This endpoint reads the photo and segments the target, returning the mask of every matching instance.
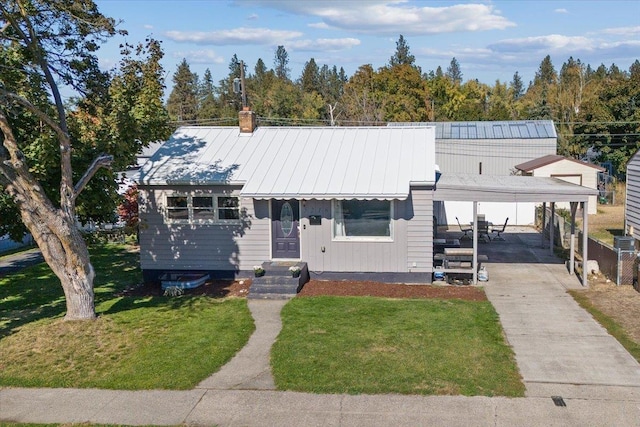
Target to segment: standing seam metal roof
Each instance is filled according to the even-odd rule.
[[[528,120],[526,121],[479,121],[457,122],[402,122],[388,123],[388,127],[417,126],[423,125],[436,126],[436,140],[452,139],[461,140],[488,139],[527,139],[558,138],[553,121],[549,120]]]
[[[140,181],[142,185],[197,185],[238,184],[243,185],[240,195],[253,198],[352,199],[407,199],[411,185],[435,185],[435,127],[423,126],[393,128],[387,127],[259,127],[251,134],[241,134],[236,127],[183,127],[177,130],[143,167]]]

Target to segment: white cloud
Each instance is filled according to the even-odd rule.
[[[165,36],[176,42],[192,43],[206,45],[242,45],[246,44],[263,45],[269,45],[282,44],[287,41],[302,36],[302,33],[297,31],[272,30],[263,28],[253,28],[242,27],[234,29],[206,32],[172,31],[165,32]]]
[[[640,40],[627,40],[607,41],[593,37],[579,36],[568,36],[554,34],[550,35],[512,39],[505,39],[482,48],[454,47],[446,49],[440,49],[436,47],[422,48],[415,49],[414,54],[420,58],[432,58],[447,63],[452,57],[456,57],[464,69],[480,70],[485,69],[490,69],[497,74],[501,68],[524,71],[530,70],[532,74],[545,56],[550,55],[554,63],[561,63],[571,56],[575,59],[579,59],[584,63],[596,66],[601,63],[614,62],[624,66],[626,61],[633,62],[637,57],[637,53],[640,49]]]
[[[144,29],[148,29],[149,30],[154,28],[153,25],[149,24],[145,24],[143,27]]]
[[[632,27],[623,27],[603,29],[597,33],[609,35],[623,36],[632,37],[640,35],[640,26],[636,26]]]
[[[247,18],[247,20],[256,20],[260,17],[258,15],[254,13],[254,14],[249,15]]]
[[[329,27],[347,30],[354,32],[378,34],[407,34],[412,35],[484,31],[514,27],[515,24],[499,14],[491,4],[458,4],[442,7],[410,6],[406,0],[350,1],[333,2],[327,1],[300,1],[266,0],[251,3],[274,8],[297,14],[319,17]]]
[[[294,50],[303,51],[313,51],[334,52],[348,49],[361,44],[360,40],[355,38],[339,38],[333,39],[321,38],[323,39],[308,40],[310,39],[302,40],[294,40],[287,43],[286,47]]]
[[[328,29],[330,28],[326,23],[322,22],[317,22],[319,23],[314,23],[308,24],[308,27],[318,29]]]
[[[177,59],[186,59],[188,63],[193,64],[220,64],[224,63],[224,58],[218,55],[212,50],[195,50],[193,51],[177,51],[172,53],[172,56]]]
[[[118,60],[116,59],[101,56],[98,60],[100,69],[103,70],[110,70],[115,68],[118,64]]]
[[[569,13],[567,9],[565,8],[559,8],[554,10],[555,13],[563,14],[567,14]]]
[[[504,53],[540,53],[561,52],[582,52],[594,50],[594,40],[583,36],[566,36],[554,34],[552,35],[530,37],[515,39],[508,39],[500,41],[489,46],[491,50]]]
[[[319,51],[332,52],[345,50],[361,44],[360,40],[356,38],[334,38],[302,39],[303,33],[296,31],[281,31],[262,28],[236,28],[236,29],[207,32],[193,32],[171,31],[164,33],[168,38],[176,42],[203,45],[249,45],[272,46],[284,45],[288,49],[303,51]]]

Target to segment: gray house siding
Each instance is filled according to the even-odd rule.
[[[409,272],[426,272],[431,273],[433,265],[433,237],[434,221],[433,223],[434,212],[433,189],[416,189],[412,189],[410,197],[405,204],[411,211],[407,216],[410,220],[407,225],[407,267]]]
[[[627,165],[626,182],[626,192],[625,215],[626,228],[628,233],[633,236],[636,240],[640,240],[640,151],[634,154]]]
[[[333,222],[331,201],[325,200],[311,200],[305,202],[302,211],[301,232],[302,260],[307,262],[310,270],[317,273],[326,272],[407,272],[407,221],[404,214],[407,210],[405,201],[394,201],[393,241],[338,241],[333,239],[332,226]],[[322,215],[321,225],[310,225],[308,215]]]
[[[226,187],[220,186],[198,187],[197,192],[188,186],[168,187],[140,188],[140,213],[141,225],[140,230],[141,268],[148,271],[155,270],[196,270],[237,272],[243,270],[251,270],[252,266],[268,260],[270,248],[268,202],[249,199],[240,199],[242,219],[239,223],[217,224],[182,224],[166,223],[164,216],[165,196],[202,193],[229,194],[237,195],[240,187]]]
[[[168,224],[163,213],[166,196],[205,193],[224,194],[238,194],[240,187],[225,188],[221,186],[199,187],[178,186],[168,187],[140,188],[140,206],[141,226],[140,230],[141,266],[148,280],[154,279],[162,271],[174,270],[209,271],[228,277],[248,275],[253,266],[271,259],[271,244],[269,208],[269,201],[240,198],[243,221],[239,224]],[[430,282],[432,267],[433,207],[432,189],[412,189],[410,196],[406,201],[393,200],[393,241],[340,241],[333,238],[332,223],[332,200],[307,200],[301,202],[300,236],[301,244],[301,260],[307,262],[311,274],[322,279],[322,274],[367,273],[386,273],[387,277],[405,281]],[[312,214],[322,217],[320,225],[311,225],[309,218]]]
[[[527,161],[550,154],[555,154],[557,143],[555,138],[545,138],[543,139],[484,139],[480,140],[458,139],[436,139],[436,161],[442,173],[456,173],[492,175],[510,175],[514,170],[514,166]]]

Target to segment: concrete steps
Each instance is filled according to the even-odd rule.
[[[279,262],[265,262],[261,265],[265,271],[265,275],[258,277],[253,277],[248,296],[249,299],[289,299],[295,296],[309,279],[309,274],[306,262]],[[288,269],[292,266],[300,266],[301,272],[299,277],[292,277],[291,273]]]

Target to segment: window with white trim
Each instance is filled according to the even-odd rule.
[[[166,196],[166,203],[165,216],[166,222],[173,223],[210,223],[236,221],[240,220],[240,205],[238,197],[226,195],[201,194],[195,195],[180,195]]]
[[[335,240],[381,240],[388,241],[393,239],[393,205],[391,201],[385,200],[334,200],[333,207],[333,236]]]

